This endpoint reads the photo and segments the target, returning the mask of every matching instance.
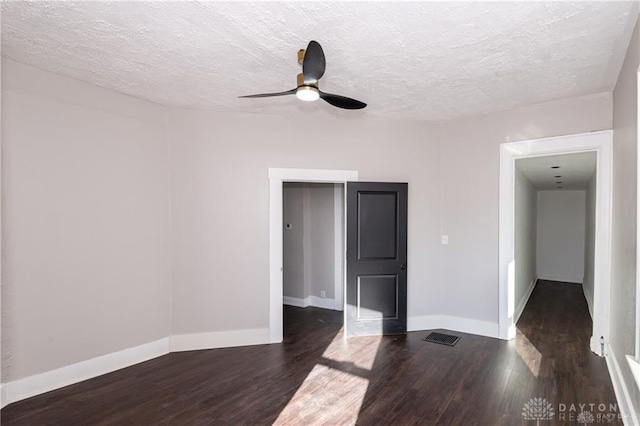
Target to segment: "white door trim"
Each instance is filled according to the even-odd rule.
[[[636,244],[636,328],[635,351],[634,356],[636,362],[640,362],[640,250],[638,250],[638,242],[640,242],[640,167],[637,167],[637,171],[636,182],[637,186],[636,190],[637,194]],[[637,84],[637,91],[636,95],[637,107],[637,112],[636,123],[640,123],[640,85]],[[637,150],[636,165],[640,164],[640,150]],[[640,68],[638,69],[636,83],[640,83]],[[637,136],[637,144],[640,143],[640,133]],[[640,387],[640,380],[636,380],[639,387]]]
[[[292,182],[339,183],[345,184],[350,181],[358,181],[358,172],[346,170],[302,169],[279,168],[268,168],[269,184],[269,256],[270,284],[269,337],[271,343],[280,343],[283,338],[283,275],[282,271],[283,261],[283,243],[282,232],[283,210],[283,182]]]
[[[346,255],[344,247],[345,226],[346,222],[345,218],[346,196],[346,185],[340,188],[337,184],[334,189],[334,280],[334,309],[340,311],[344,311],[344,293],[343,289],[345,280],[344,269]]]
[[[593,332],[590,349],[601,356],[600,336],[604,337],[606,343],[609,339],[610,305],[611,249],[612,223],[611,213],[612,207],[612,130],[603,131],[501,144],[500,153],[499,283],[499,333],[501,339],[512,339],[516,332],[514,317],[515,306],[514,283],[514,252],[515,234],[514,230],[515,192],[514,178],[515,160],[521,158],[591,151],[597,153],[595,247],[594,282],[594,305]]]

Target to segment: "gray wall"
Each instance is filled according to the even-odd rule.
[[[312,296],[321,297],[321,291],[326,291],[326,299],[333,299],[335,291],[335,232],[334,228],[335,208],[334,200],[335,196],[333,184],[310,184],[308,188],[309,198],[309,231],[305,237],[309,242],[309,295]]]
[[[171,144],[172,219],[175,243],[173,247],[174,271],[172,332],[176,334],[266,328],[269,317],[269,186],[268,171],[269,167],[358,170],[360,180],[409,182],[409,210],[408,309],[410,317],[440,313],[441,297],[440,192],[440,127],[426,123],[378,121],[355,115],[352,119],[317,119],[311,111],[308,119],[314,119],[314,132],[308,133],[308,122],[277,116],[246,114],[228,114],[206,111],[173,110],[168,121],[168,134]],[[497,299],[497,286],[492,297]],[[317,108],[331,108],[321,104]],[[244,307],[239,315],[238,306]]]
[[[321,297],[321,291],[326,291],[325,299],[334,299],[335,287],[335,223],[335,184],[284,183],[283,188],[283,258],[284,264],[283,287],[283,296],[306,300],[309,296]],[[285,228],[286,224],[292,224],[290,231]]]
[[[304,232],[305,220],[304,208],[305,196],[305,188],[302,184],[286,183],[283,186],[283,230],[283,273],[283,295],[300,299],[305,299],[308,295],[308,288],[305,288],[305,250]],[[291,224],[291,230],[285,230],[285,224]]]
[[[535,283],[536,275],[536,244],[537,222],[537,190],[516,168],[515,177],[515,296],[516,316],[520,315],[526,303],[529,292]]]
[[[163,109],[149,103],[3,59],[2,92],[2,161],[3,213],[2,324],[4,381],[15,380],[166,337],[170,329],[170,288],[171,282],[169,176]]]
[[[601,130],[611,129],[611,99],[609,95],[596,95],[587,97],[559,101],[453,121],[442,126],[443,133],[441,165],[444,177],[441,188],[442,233],[449,235],[449,243],[443,251],[442,268],[446,283],[441,290],[441,310],[448,315],[498,323],[498,253],[499,219],[499,151],[500,143]]]
[[[640,64],[640,26],[637,22],[631,42],[613,94],[613,216],[611,314],[611,330],[610,343],[622,372],[624,380],[634,402],[636,410],[640,410],[640,395],[624,355],[635,353],[636,291],[636,240],[637,160],[638,118],[637,71]]]
[[[584,272],[585,244],[585,190],[548,190],[546,191],[538,191],[537,214],[537,277],[541,279],[565,282],[582,283]]]
[[[594,175],[589,182],[585,194],[585,202],[586,206],[585,217],[585,239],[584,268],[583,289],[589,308],[590,313],[593,318],[594,288],[594,277],[595,245],[596,193],[596,175]]]

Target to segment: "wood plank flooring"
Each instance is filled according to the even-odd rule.
[[[347,424],[374,425],[400,424],[443,425],[533,425],[537,422],[523,420],[523,407],[532,398],[545,398],[554,409],[553,419],[539,424],[575,424],[590,417],[577,404],[583,404],[596,421],[620,423],[610,404],[616,404],[605,361],[588,350],[591,322],[580,285],[539,281],[518,324],[518,337],[511,342],[461,333],[447,332],[463,337],[456,346],[450,347],[421,341],[428,332],[413,332],[406,335],[344,339],[342,335],[342,313],[313,308],[285,307],[285,340],[283,344],[174,353],[125,369],[7,406],[1,411],[2,425],[171,425],[248,424],[328,425]],[[598,410],[598,404],[606,404],[606,411]]]

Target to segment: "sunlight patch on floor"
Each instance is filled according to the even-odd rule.
[[[540,366],[542,361],[542,354],[537,349],[529,340],[527,337],[518,330],[518,335],[515,344],[517,353],[530,370],[533,375],[537,378],[539,377]]]
[[[308,424],[333,424],[338,425],[355,424],[369,384],[369,380],[355,375],[318,364],[316,365],[276,420],[274,424],[278,425],[293,424],[297,425]],[[342,407],[337,411],[335,407]]]
[[[348,339],[344,337],[342,329],[324,352],[323,358],[337,362],[347,363],[352,365],[356,368],[370,370],[373,366],[383,336],[364,336]]]
[[[347,425],[356,423],[363,402],[366,395],[369,383],[369,377],[378,352],[382,336],[371,336],[346,339],[341,330],[327,348],[318,362],[307,376],[287,405],[275,421],[275,425],[326,424]],[[340,410],[334,409],[341,406]]]

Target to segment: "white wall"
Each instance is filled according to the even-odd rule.
[[[3,59],[2,92],[2,117],[3,251],[2,324],[4,381],[12,381],[166,337],[170,320],[170,218],[168,162],[163,109],[149,103]]]
[[[313,124],[314,132],[308,132],[310,122],[279,117],[192,111],[172,111],[167,132],[171,141],[172,207],[174,238],[173,334],[267,328],[269,318],[269,240],[268,223],[269,190],[268,167],[357,170],[362,181],[396,181],[409,183],[409,206],[408,313],[412,317],[439,314],[441,305],[440,210],[440,137],[437,126],[418,122],[391,122],[369,120],[357,115],[350,119],[317,119],[312,110],[307,117]],[[317,108],[331,108],[319,103]]]
[[[517,163],[516,161],[515,184],[515,221],[514,225],[515,233],[515,317],[516,322],[522,312],[535,285],[536,273],[537,197],[537,190],[526,177],[517,171]]]
[[[442,232],[449,235],[449,244],[443,252],[443,276],[446,280],[443,290],[441,302],[443,314],[498,323],[498,249],[499,221],[499,149],[500,143],[601,130],[611,129],[611,98],[609,93],[565,100],[459,120],[443,125],[442,155],[441,164],[443,173],[442,194]]]
[[[537,275],[539,279],[575,283],[582,283],[584,274],[585,240],[585,190],[547,190],[538,192],[537,233]]]
[[[583,289],[587,302],[591,316],[593,317],[594,292],[594,275],[595,253],[596,197],[596,175],[594,175],[589,182],[585,191],[585,239],[584,262],[584,268]]]
[[[611,322],[610,349],[621,372],[621,380],[630,395],[630,403],[635,404],[630,409],[640,413],[640,395],[624,356],[635,352],[636,280],[636,257],[637,243],[636,239],[637,163],[638,121],[637,71],[640,64],[640,24],[637,23],[613,95],[613,229],[612,252]]]
[[[335,246],[336,246],[334,229],[336,225],[340,227],[342,223],[334,224],[335,214],[335,185],[330,184],[284,183],[283,192],[283,293],[286,302],[322,307],[334,299],[335,287],[335,269],[336,265]],[[315,303],[320,298],[326,299],[325,304]],[[291,224],[291,230],[286,229],[286,224]],[[287,298],[300,299],[293,301]],[[325,296],[321,297],[324,290]]]

